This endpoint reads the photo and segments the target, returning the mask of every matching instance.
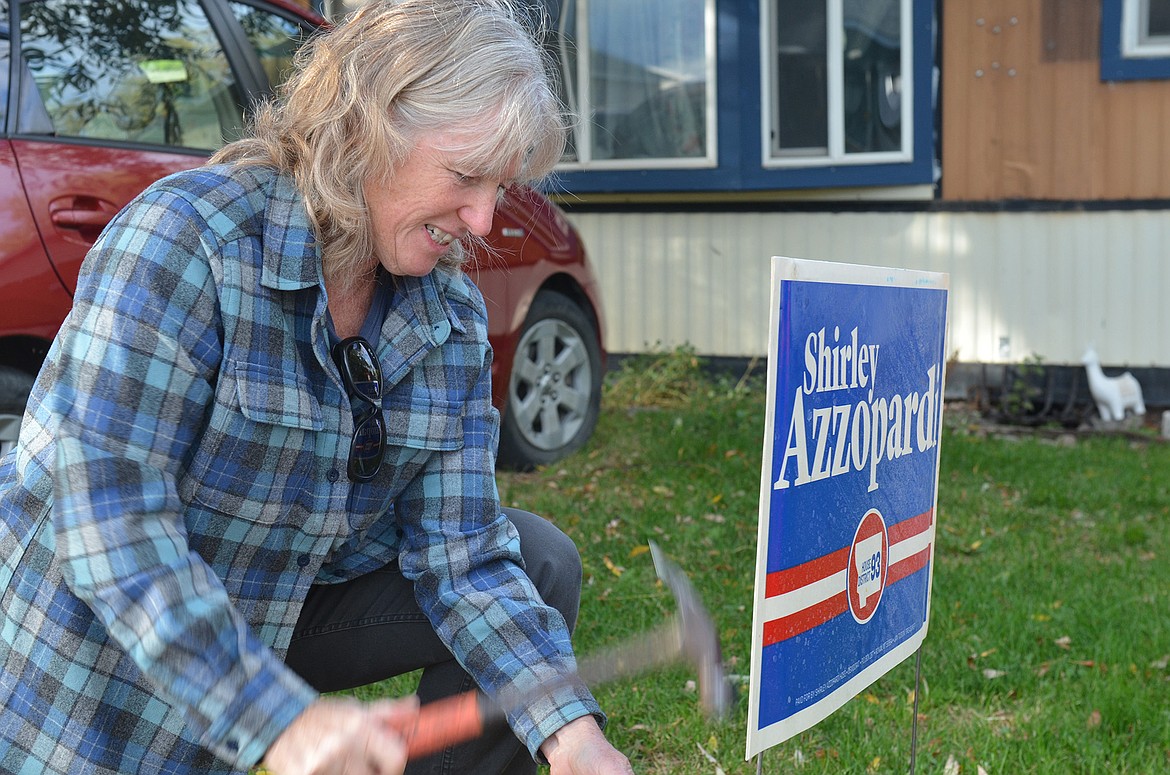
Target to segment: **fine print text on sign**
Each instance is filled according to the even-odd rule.
[[[767,413],[761,491],[747,758],[816,724],[916,650],[926,635],[929,609],[944,374],[948,277],[940,274],[775,257],[773,267]]]

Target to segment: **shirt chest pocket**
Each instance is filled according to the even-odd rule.
[[[324,427],[320,406],[308,385],[297,376],[258,364],[229,362],[222,372],[215,405],[186,477],[183,494],[209,509],[248,521],[269,524],[283,521],[299,502],[302,507],[310,504],[317,465],[316,449],[317,435]]]
[[[409,450],[430,451],[449,451],[461,449],[464,444],[462,416],[465,404],[461,402],[452,402],[431,394],[400,395],[392,392],[383,403],[387,429],[387,444]]]

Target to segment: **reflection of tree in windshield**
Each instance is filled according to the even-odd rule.
[[[294,55],[311,32],[297,23],[241,3],[232,3],[231,7],[246,36],[256,51],[269,79],[270,84],[275,88],[284,83],[292,72]]]
[[[53,120],[57,134],[155,142],[181,146],[184,141],[180,101],[191,96],[193,87],[206,92],[210,86],[230,87],[226,62],[195,0],[124,0],[118,3],[45,1],[21,4],[22,51]]]

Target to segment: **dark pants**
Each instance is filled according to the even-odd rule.
[[[413,584],[400,573],[396,562],[384,568],[339,585],[315,585],[309,593],[287,655],[287,664],[319,691],[328,692],[354,688],[422,668],[418,694],[423,703],[472,689],[474,683],[443,644],[415,601]],[[547,520],[524,511],[503,509],[519,532],[526,571],[545,601],[562,613],[571,631],[575,624],[580,596],[582,571],[580,556],[572,541]],[[475,741],[408,764],[407,775],[446,775],[452,773],[535,773],[536,766],[528,752],[508,727],[501,725]]]

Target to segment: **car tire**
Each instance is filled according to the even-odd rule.
[[[602,371],[599,339],[589,315],[564,294],[542,290],[535,298],[521,330],[511,371],[500,434],[499,463],[508,468],[526,470],[558,461],[580,448],[592,435],[600,413]]]
[[[32,375],[10,366],[0,366],[0,455],[5,454],[14,447],[19,436],[20,427],[25,408],[35,379]]]

